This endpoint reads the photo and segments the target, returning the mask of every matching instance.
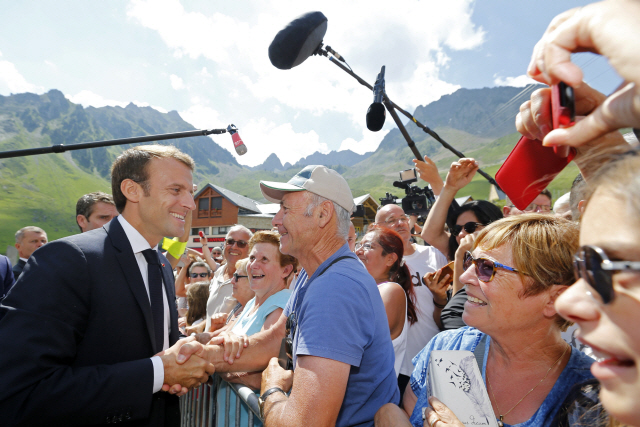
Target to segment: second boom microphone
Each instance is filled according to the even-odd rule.
[[[374,95],[374,99],[367,112],[366,119],[367,128],[371,131],[376,132],[382,128],[384,124],[386,116],[386,110],[382,102],[385,92],[385,82],[384,78],[385,74],[385,66],[383,65],[374,85],[373,91]]]

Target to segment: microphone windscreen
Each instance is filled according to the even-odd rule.
[[[286,70],[295,67],[311,56],[321,43],[327,29],[327,19],[321,12],[317,11],[304,14],[290,22],[285,28],[278,32],[269,47],[268,53],[271,63],[277,68]]]
[[[366,120],[367,128],[371,131],[376,132],[380,130],[383,126],[385,121],[386,116],[386,112],[385,108],[383,104],[374,102],[370,106],[367,112],[366,116]]]

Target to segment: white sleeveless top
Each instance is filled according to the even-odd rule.
[[[407,305],[407,297],[405,292],[405,320],[401,334],[396,338],[392,340],[395,357],[394,369],[397,377],[398,376],[405,357],[406,350],[409,325]]]

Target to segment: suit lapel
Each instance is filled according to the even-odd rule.
[[[151,344],[151,348],[156,348],[155,343],[154,327],[152,314],[149,299],[139,267],[128,239],[119,221],[116,218],[104,226],[114,247],[118,250],[116,257],[124,274],[125,279],[129,286],[143,314],[149,335]]]

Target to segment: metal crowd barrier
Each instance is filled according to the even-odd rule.
[[[241,401],[245,403],[250,409],[247,427],[253,427],[254,423],[254,418],[260,420],[258,399],[255,393],[249,388],[240,384],[228,383],[224,382],[218,375],[212,375],[213,384],[204,384],[197,388],[191,390],[185,395],[180,398],[181,422],[181,427],[231,427],[229,414],[235,413],[235,427],[245,427],[240,424]],[[221,408],[224,412],[224,424],[218,424],[218,415],[216,411],[217,396],[223,383],[230,385],[226,389],[225,407]],[[232,409],[230,406],[230,395],[233,391],[237,395],[236,403]]]

